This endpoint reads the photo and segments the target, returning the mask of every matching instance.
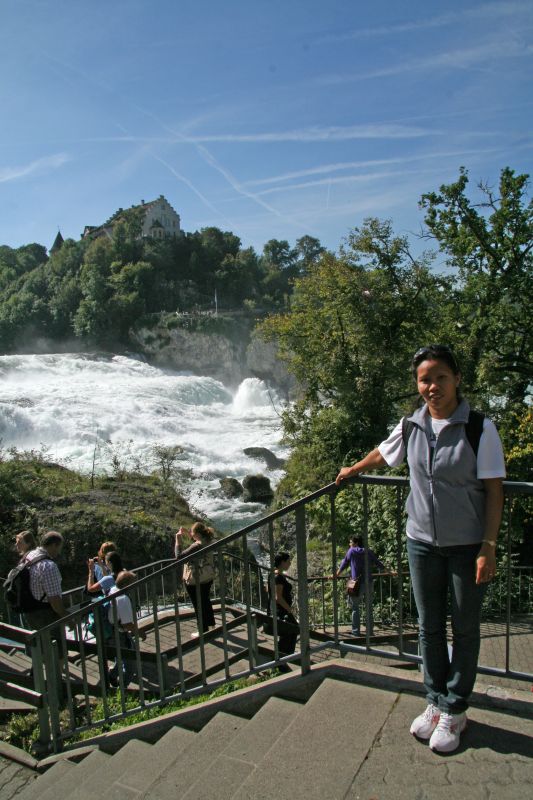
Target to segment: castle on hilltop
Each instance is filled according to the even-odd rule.
[[[140,234],[142,238],[148,237],[158,239],[162,239],[180,236],[182,233],[180,225],[180,217],[164,196],[160,195],[157,199],[146,203],[142,199],[140,205],[133,205],[129,210],[141,210],[142,214],[142,229]],[[124,219],[126,212],[120,207],[117,212],[106,222],[99,226],[86,225],[81,237],[92,239],[104,236],[112,238],[114,226]]]

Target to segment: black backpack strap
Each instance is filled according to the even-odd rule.
[[[404,460],[408,459],[407,458],[407,447],[409,439],[415,427],[415,423],[410,420],[407,416],[402,418],[402,436],[404,447],[405,452],[404,456]]]
[[[470,409],[468,421],[465,426],[465,434],[477,458],[481,435],[483,431],[485,416],[483,413],[473,409]]]
[[[471,446],[474,453],[477,457],[481,436],[483,431],[485,416],[483,413],[473,409],[470,409],[468,421],[465,425],[465,433],[468,441]],[[407,459],[407,447],[409,439],[414,429],[415,425],[408,417],[402,417],[402,436],[405,452],[404,458]]]

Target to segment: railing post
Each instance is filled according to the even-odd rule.
[[[49,703],[46,689],[43,659],[43,653],[39,636],[35,635],[30,645],[32,658],[32,671],[35,691],[39,692],[42,696],[43,700],[43,705],[38,709],[39,731],[39,745],[45,747],[49,747],[51,737],[50,724],[50,714]]]
[[[59,751],[61,744],[60,701],[61,684],[59,675],[58,652],[57,644],[53,641],[49,630],[46,630],[41,638],[42,653],[46,671],[46,684],[47,690],[46,695],[48,702],[50,716],[51,730],[51,740],[54,753]]]
[[[272,631],[274,651],[274,658],[277,662],[280,656],[279,652],[278,633],[278,626],[276,596],[275,571],[274,561],[275,557],[273,522],[271,520],[268,525],[269,556],[270,560],[270,566],[268,578],[270,590],[269,594],[270,602],[270,610],[272,617]]]
[[[511,573],[512,557],[512,544],[511,540],[512,536],[512,498],[510,495],[507,499],[507,590],[506,615],[505,661],[505,670],[507,674],[510,669],[510,638],[511,616],[512,588],[512,577]]]
[[[332,563],[333,587],[332,591],[333,607],[334,640],[338,645],[339,637],[339,613],[338,590],[338,579],[336,578],[337,570],[337,539],[335,494],[330,494],[330,527],[332,546]]]
[[[398,649],[400,654],[404,653],[403,622],[403,575],[402,552],[402,541],[403,537],[402,514],[403,509],[402,500],[402,492],[401,487],[396,487],[396,525],[397,577],[398,624]]]
[[[296,544],[297,560],[298,582],[298,604],[299,608],[301,665],[302,674],[307,674],[310,670],[310,648],[309,625],[309,608],[308,597],[306,531],[305,506],[301,506],[296,509],[295,515],[296,519]]]

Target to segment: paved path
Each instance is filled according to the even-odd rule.
[[[516,715],[472,707],[468,712],[469,722],[458,750],[448,755],[434,754],[426,743],[418,741],[408,733],[410,723],[423,707],[422,699],[406,694],[400,694],[387,720],[354,778],[346,800],[523,800],[533,797],[533,721]]]

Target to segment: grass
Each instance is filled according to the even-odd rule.
[[[85,741],[99,734],[118,730],[205,702],[266,681],[278,675],[278,670],[268,670],[263,673],[223,684],[211,692],[173,701],[164,705],[133,712],[138,705],[137,697],[128,695],[125,700],[126,711],[133,711],[127,717],[110,723],[104,722],[69,738],[70,743]],[[4,729],[0,734],[0,739],[31,753],[39,738],[38,715],[34,712],[27,714],[13,714]],[[122,714],[121,694],[118,690],[107,695],[108,715]],[[103,718],[105,713],[103,702],[98,699],[91,709],[91,718],[96,719]],[[64,730],[70,726],[70,718],[65,710],[61,714],[61,726]],[[76,714],[76,723],[80,725],[86,724],[85,715],[79,710]]]

